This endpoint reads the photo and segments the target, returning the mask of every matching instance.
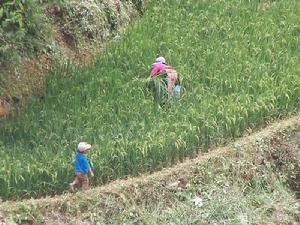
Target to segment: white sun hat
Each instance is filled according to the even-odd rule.
[[[161,63],[166,64],[166,59],[163,57],[160,57],[156,58],[155,62],[157,63]]]
[[[79,152],[82,152],[87,150],[91,148],[92,146],[93,145],[86,143],[88,142],[81,142],[79,143],[77,148]]]

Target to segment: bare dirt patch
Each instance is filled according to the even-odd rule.
[[[9,99],[6,97],[2,97],[4,96],[0,97],[0,117],[6,117],[9,113],[10,107],[9,103]]]
[[[43,91],[46,77],[49,72],[57,63],[57,59],[47,53],[39,53],[36,55],[27,56],[22,58],[20,63],[20,67],[16,69],[8,68],[4,69],[6,74],[4,79],[0,84],[0,90],[3,94],[2,98],[3,97],[7,97],[8,99],[17,98],[23,101],[31,97],[34,92],[38,95]],[[55,34],[55,39],[59,47],[60,51],[62,51],[62,55],[70,60],[75,64],[80,65],[85,65],[92,61],[92,60],[96,55],[96,53],[100,50],[95,47],[101,44],[95,42],[91,43],[86,43],[80,50],[75,48],[76,47],[72,45],[70,40],[64,36],[62,32],[58,31]],[[1,100],[0,113],[0,118],[8,116],[11,110],[13,110],[14,106],[13,102],[11,101],[7,104]]]

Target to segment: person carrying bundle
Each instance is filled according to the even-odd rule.
[[[176,97],[179,97],[180,95],[180,87],[181,89],[180,83],[180,79],[178,74],[176,70],[171,66],[167,64],[165,58],[163,57],[158,57],[152,65],[151,72],[150,70],[149,78],[152,78],[159,74],[162,74],[164,78],[166,78],[167,81],[165,85],[166,85],[166,88],[169,94],[173,93],[171,92],[173,91]]]

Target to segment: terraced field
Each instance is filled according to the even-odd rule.
[[[43,96],[37,96],[15,117],[1,124],[0,137],[0,194],[3,199],[44,195],[62,192],[73,177],[73,156],[78,142],[83,140],[93,143],[94,147],[90,154],[96,176],[92,181],[95,186],[120,177],[153,171],[162,166],[167,166],[204,151],[210,146],[224,143],[228,139],[240,136],[281,117],[289,115],[299,109],[300,83],[300,58],[299,54],[300,42],[300,2],[295,0],[261,1],[243,1],[167,0],[158,2],[151,0],[147,2],[145,15],[129,26],[99,54],[95,62],[84,68],[66,65],[55,70],[50,76]],[[157,55],[164,55],[172,66],[173,64],[182,77],[183,93],[179,100],[162,107],[155,103],[145,88],[145,83],[151,64]]]

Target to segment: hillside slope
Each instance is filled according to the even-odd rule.
[[[51,224],[154,224],[266,224],[297,224],[300,220],[299,201],[300,181],[300,148],[300,113],[287,120],[276,123],[249,136],[244,137],[226,146],[215,149],[211,149],[209,153],[199,155],[194,160],[188,160],[169,169],[164,169],[153,174],[124,180],[118,180],[101,187],[94,188],[84,193],[67,194],[39,199],[26,200],[21,202],[4,202],[0,204],[0,215],[7,224]],[[197,197],[201,199],[199,205],[195,205],[193,201]],[[176,184],[178,180],[185,181],[180,184]],[[298,195],[292,192],[293,186]]]
[[[53,71],[46,84],[45,90],[29,102],[21,113],[0,124],[0,186],[0,194],[4,199],[36,197],[60,193],[68,188],[68,183],[73,177],[73,158],[79,141],[86,141],[92,143],[94,147],[89,156],[93,162],[95,172],[94,185],[101,185],[121,177],[136,175],[172,165],[206,151],[209,147],[221,145],[244,134],[253,132],[257,129],[281,118],[291,115],[299,109],[300,99],[299,53],[300,41],[297,25],[300,18],[300,1],[289,0],[275,1],[250,1],[230,0],[226,1],[168,0],[158,2],[148,1],[145,15],[125,28],[120,36],[108,44],[92,63],[84,67],[75,66],[71,63],[67,63]],[[157,54],[164,55],[169,63],[177,69],[182,78],[182,94],[180,99],[170,99],[169,103],[163,106],[156,103],[145,87],[145,81],[152,63]]]
[[[60,65],[71,62],[80,65],[88,63],[95,55],[112,37],[117,36],[121,28],[125,26],[133,19],[143,12],[143,1],[137,0],[130,1],[116,0],[112,0],[96,1],[92,0],[80,1],[58,0],[54,1],[24,1],[18,0],[12,1],[0,1],[0,118],[8,115],[9,111],[19,104],[15,104],[30,98],[33,95],[42,93],[44,89],[44,84],[46,76],[50,70]]]

